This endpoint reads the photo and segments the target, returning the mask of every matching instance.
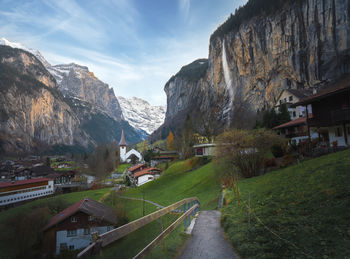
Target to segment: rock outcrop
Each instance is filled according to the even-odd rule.
[[[87,67],[72,63],[70,64],[65,64],[48,67],[49,72],[55,77],[59,89],[65,97],[73,98],[72,97],[78,98],[89,103],[102,112],[106,112],[111,117],[118,121],[124,118],[118,101],[114,93],[113,88],[109,88],[109,86],[94,76],[93,72],[90,72]]]
[[[19,49],[15,49],[5,46],[0,46],[0,111],[0,131],[1,139],[0,144],[2,151],[29,151],[36,145],[35,142],[50,145],[58,144],[71,145],[78,145],[86,147],[94,144],[91,138],[83,131],[79,128],[80,122],[76,115],[65,101],[56,86],[55,80],[38,59],[30,53]]]
[[[181,71],[168,81],[164,89],[167,95],[167,112],[164,126],[171,128],[177,126],[171,122],[174,117],[184,117],[183,113],[197,111],[198,114],[216,114],[211,118],[220,125],[242,127],[251,127],[255,120],[254,116],[257,111],[273,106],[279,93],[285,88],[299,89],[318,88],[350,71],[350,0],[301,0],[282,2],[283,8],[268,14],[258,11],[234,27],[229,27],[230,19],[238,17],[232,17],[214,32],[210,40],[207,70],[200,72],[200,77],[190,81],[182,76]]]

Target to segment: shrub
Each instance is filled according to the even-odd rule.
[[[273,167],[277,165],[276,160],[275,158],[265,158],[264,161],[264,168]]]
[[[283,156],[284,154],[282,146],[279,144],[275,144],[271,147],[271,151],[274,156],[278,158]]]

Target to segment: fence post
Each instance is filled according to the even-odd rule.
[[[248,231],[250,228],[250,191],[248,194]]]
[[[186,230],[187,226],[187,221],[185,216],[184,221],[184,227]],[[183,206],[183,213],[187,212],[186,211],[186,202]]]
[[[191,212],[188,216],[188,225],[192,224],[191,223]],[[191,203],[188,203],[188,211],[191,207]]]

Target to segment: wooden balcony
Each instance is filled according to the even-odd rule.
[[[347,122],[350,122],[350,108],[346,108],[344,109],[334,110],[323,113],[322,116],[317,116],[315,113],[313,118],[309,118],[308,122],[310,126],[328,126],[340,124]]]

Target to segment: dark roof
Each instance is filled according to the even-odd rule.
[[[45,176],[52,173],[56,173],[55,172],[51,167],[44,165],[40,166],[37,166],[32,168],[32,174],[34,174],[36,176]]]
[[[287,89],[287,91],[288,91],[292,94],[300,99],[306,98],[307,97],[311,95],[312,95],[312,91],[308,89]]]
[[[124,131],[122,130],[121,138],[119,144],[121,146],[126,146],[127,144],[125,140]]]
[[[157,168],[147,168],[145,169],[140,171],[134,174],[134,178],[135,176],[136,178],[143,175],[148,174],[153,174],[153,176],[156,172],[161,173],[161,170]]]
[[[128,171],[132,172],[138,169],[143,166],[145,165],[142,164],[138,164],[128,169]]]
[[[341,77],[341,78],[334,82],[328,85],[327,88],[321,90],[317,93],[303,99],[297,103],[296,103],[292,106],[306,105],[325,98],[329,96],[330,96],[344,92],[350,91],[350,74],[348,74]]]
[[[287,91],[300,99],[306,98],[307,97],[311,95],[312,95],[312,90],[308,89],[283,89],[280,93],[277,99],[278,100],[279,100],[281,96],[284,91]]]
[[[85,198],[74,204],[52,217],[45,227],[44,226],[44,231],[56,225],[64,220],[69,217],[80,211],[89,215],[93,216],[94,218],[108,222],[112,224],[117,224],[117,219],[116,214],[114,210],[96,201],[89,198]]]
[[[291,127],[301,125],[305,124],[304,125],[308,124],[306,122],[306,117],[302,117],[298,118],[294,120],[288,122],[277,126],[272,129],[278,129]],[[310,113],[309,118],[312,118],[312,114],[311,115]]]
[[[37,179],[22,180],[11,182],[0,182],[0,188],[8,187],[13,186],[18,186],[28,184],[34,183],[45,182],[52,180],[53,179],[45,178],[35,178]]]

